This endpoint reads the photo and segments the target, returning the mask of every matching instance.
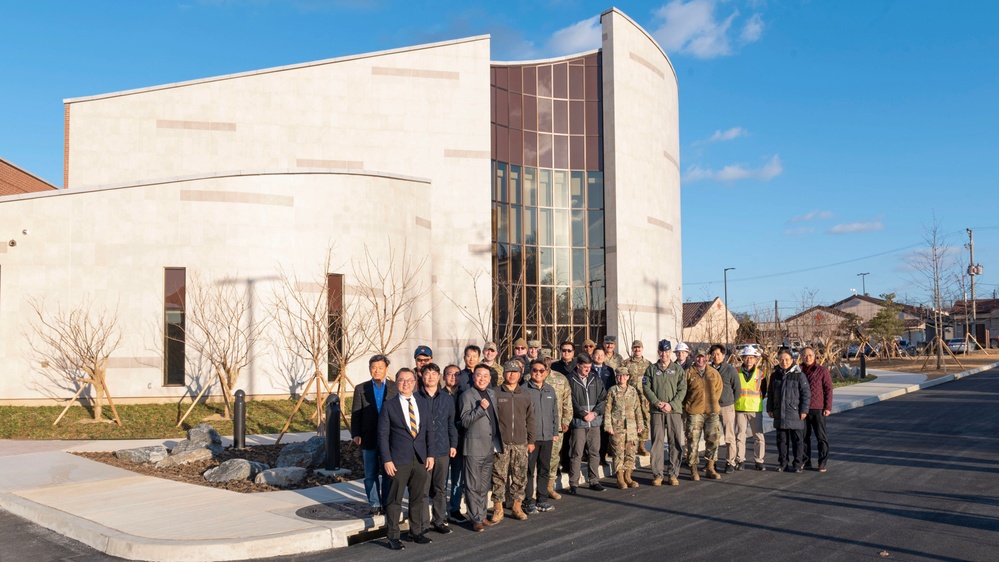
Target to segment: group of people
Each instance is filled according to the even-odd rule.
[[[642,341],[634,340],[628,359],[616,352],[616,337],[606,336],[601,347],[586,339],[578,356],[574,342],[562,342],[554,361],[536,341],[516,340],[511,358],[500,365],[496,344],[465,346],[463,365],[438,366],[428,345],[414,351],[415,368],[398,368],[392,381],[388,377],[389,358],[378,354],[369,359],[370,379],[354,388],[350,434],[363,453],[365,490],[373,515],[385,514],[389,547],[401,550],[400,521],[403,497],[409,492],[410,539],[417,544],[431,543],[428,532],[451,533],[450,522],[469,523],[473,532],[500,523],[507,514],[522,521],[532,514],[556,509],[550,501],[562,499],[554,484],[559,471],[569,474],[568,494],[577,494],[585,458],[589,490],[604,492],[599,476],[600,464],[609,464],[619,489],[639,487],[633,476],[637,456],[651,455],[652,486],[678,486],[682,462],[689,467],[690,480],[715,479],[745,468],[747,432],[753,439],[753,469],[765,471],[764,413],[773,419],[778,449],[777,471],[799,472],[812,468],[825,473],[829,451],[824,420],[832,409],[832,383],[828,369],[818,364],[812,348],[803,349],[800,367],[789,349],[780,350],[774,367],[763,366],[755,346],[744,347],[738,358],[728,357],[723,344],[691,351],[686,344],[660,340],[657,345],[658,361],[644,359]],[[723,438],[726,456],[719,465],[719,450]],[[817,442],[817,459],[812,460],[812,436]],[[699,446],[702,436],[705,444],[701,466]],[[487,498],[491,491],[492,514],[487,513]]]

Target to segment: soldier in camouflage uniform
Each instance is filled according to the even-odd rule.
[[[634,468],[639,435],[644,428],[641,407],[641,394],[629,383],[630,373],[627,368],[621,367],[616,372],[617,384],[608,391],[605,410],[604,427],[611,437],[610,447],[613,455],[613,467],[619,489],[630,487],[635,488],[639,486],[631,477]]]
[[[616,337],[612,335],[608,335],[603,338],[603,347],[605,354],[605,364],[615,371],[624,362],[624,358],[620,354],[616,352]]]
[[[498,523],[504,518],[504,501],[508,482],[513,503],[511,511],[514,518],[524,521],[528,516],[523,510],[527,475],[528,455],[535,449],[536,433],[537,428],[532,400],[519,384],[522,374],[523,364],[515,359],[504,364],[504,384],[496,389],[496,399],[495,412],[503,444],[503,451],[494,455],[492,478],[492,497],[494,504],[494,511],[490,521],[494,524]]]
[[[555,500],[561,499],[561,495],[554,490],[555,476],[560,465],[561,451],[564,445],[572,415],[571,391],[569,385],[568,379],[562,374],[549,368],[549,375],[544,381],[555,389],[558,406],[560,425],[560,433],[553,441],[550,467],[552,477],[549,481],[548,498]]]
[[[620,366],[628,369],[630,376],[629,384],[635,388],[639,395],[640,399],[642,412],[643,428],[638,437],[638,450],[637,454],[643,456],[648,456],[649,454],[645,447],[645,443],[649,438],[650,417],[649,404],[643,393],[642,386],[644,376],[651,363],[643,357],[643,343],[639,340],[635,340],[632,345],[632,356]],[[609,363],[606,359],[604,362]]]

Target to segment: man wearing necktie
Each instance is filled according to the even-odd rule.
[[[400,519],[404,495],[408,488],[410,501],[409,517],[412,541],[418,544],[427,544],[433,541],[421,533],[426,527],[427,486],[426,482],[436,454],[432,428],[432,415],[429,403],[422,397],[414,393],[416,386],[416,376],[412,370],[404,367],[396,373],[397,399],[386,402],[380,413],[378,428],[378,446],[386,473],[392,480],[386,511],[387,536],[390,548],[394,550],[405,549],[400,540]]]

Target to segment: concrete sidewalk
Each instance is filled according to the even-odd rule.
[[[383,517],[329,521],[309,520],[295,516],[298,509],[319,503],[366,501],[361,480],[303,490],[245,494],[144,476],[72,455],[70,451],[108,451],[154,444],[174,445],[172,441],[154,440],[116,441],[8,441],[0,441],[0,508],[108,554],[132,560],[168,561],[235,560],[320,551],[347,546],[349,538],[383,526]],[[943,383],[999,366],[999,362],[927,382],[925,375],[871,370],[878,380],[835,390],[833,413],[842,412]],[[272,443],[276,435],[247,437],[248,443]],[[288,434],[284,442],[305,440],[314,434]]]

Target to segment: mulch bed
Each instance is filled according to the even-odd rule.
[[[363,477],[363,461],[360,448],[349,441],[341,442],[341,468],[351,469],[351,474],[345,477],[320,475],[311,470],[303,481],[297,484],[284,488],[263,484],[257,484],[248,480],[214,483],[206,481],[203,476],[204,472],[227,460],[239,458],[263,463],[274,468],[281,450],[286,444],[250,446],[241,450],[227,448],[219,456],[209,460],[161,469],[156,468],[152,463],[137,464],[119,459],[111,452],[79,452],[74,454],[96,461],[144,475],[168,479],[185,483],[218,488],[243,493],[250,493],[276,491],[286,489],[302,489],[339,483]]]

